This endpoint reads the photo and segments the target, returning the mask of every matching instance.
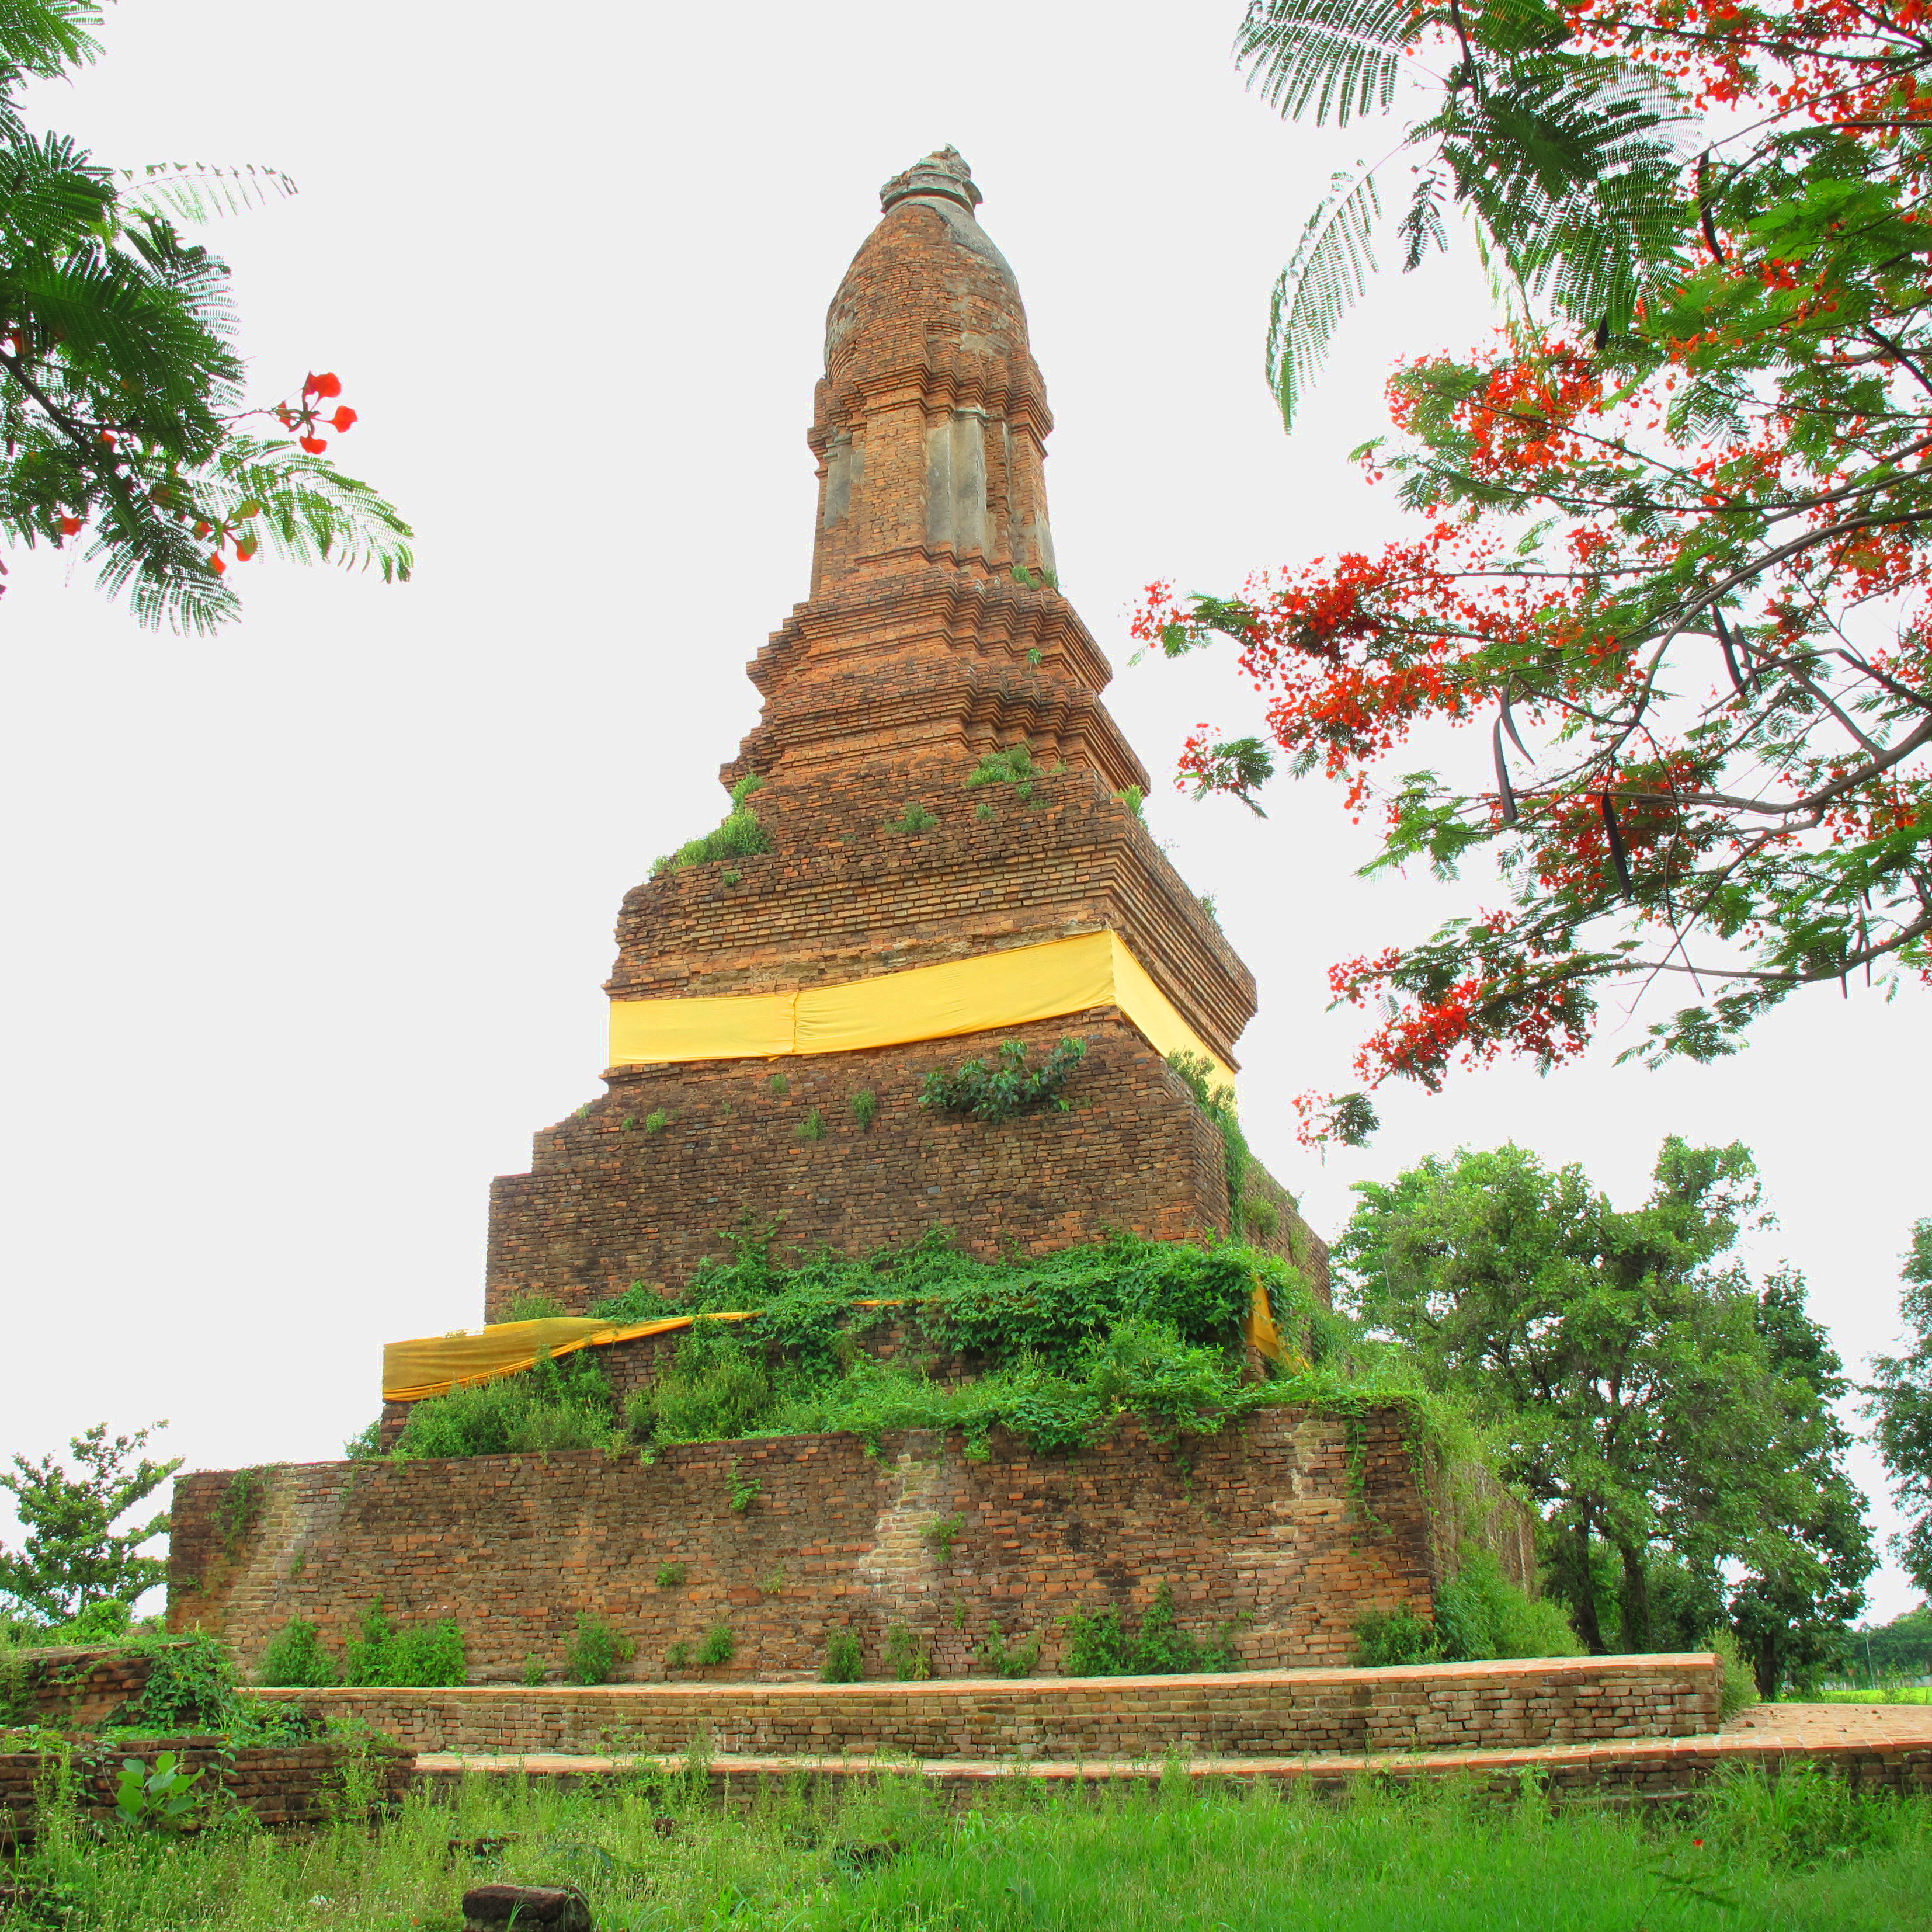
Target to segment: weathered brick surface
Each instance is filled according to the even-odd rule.
[[[1657,1739],[1716,1730],[1722,1666],[1706,1654],[1185,1676],[916,1683],[628,1685],[534,1690],[508,1685],[424,1691],[347,1690],[254,1693],[327,1714],[352,1714],[412,1749],[491,1754],[604,1751],[674,1753],[702,1734],[721,1752],[748,1756],[1133,1760],[1179,1750],[1238,1756],[1370,1753],[1564,1744],[1627,1736]]]
[[[725,1253],[718,1230],[780,1221],[782,1249],[862,1254],[949,1228],[964,1249],[984,1256],[1058,1250],[1126,1228],[1155,1239],[1225,1235],[1232,1221],[1222,1140],[1178,1078],[1132,1026],[1108,1010],[1013,1030],[1039,1055],[1064,1036],[1090,1042],[1067,1091],[1070,1110],[1046,1109],[997,1124],[921,1108],[917,1097],[928,1072],[994,1050],[987,1036],[779,1061],[785,1090],[773,1089],[773,1062],[683,1063],[614,1072],[607,1095],[537,1138],[532,1172],[499,1178],[494,1189],[486,1318],[500,1319],[519,1295],[547,1292],[576,1312],[640,1281],[675,1288],[701,1260]],[[1244,1191],[1270,1204],[1276,1228],[1258,1244],[1294,1258],[1325,1300],[1327,1250],[1300,1220],[1287,1195],[1256,1165]],[[854,1116],[852,1100],[862,1091],[874,1095],[878,1109],[869,1132]],[[801,1139],[799,1131],[815,1108],[825,1130],[823,1138]],[[670,1117],[660,1132],[644,1125],[659,1111]]]
[[[152,1666],[152,1656],[112,1645],[47,1646],[15,1653],[11,1678],[4,1686],[6,1708],[0,1711],[0,1723],[43,1724],[54,1728],[88,1729],[110,1720],[145,1688]]]
[[[410,1754],[386,1742],[368,1747],[368,1759],[345,1780],[345,1768],[364,1748],[328,1742],[266,1747],[232,1747],[220,1736],[143,1738],[115,1745],[77,1744],[70,1755],[78,1806],[83,1815],[104,1822],[113,1816],[116,1789],[123,1760],[134,1756],[151,1766],[161,1751],[175,1751],[186,1772],[203,1772],[201,1789],[250,1810],[263,1825],[277,1827],[309,1826],[344,1813],[350,1791],[366,1789],[377,1804],[399,1803],[412,1778]],[[40,1794],[58,1768],[58,1759],[45,1750],[0,1751],[0,1848],[25,1850],[34,1842]]]
[[[226,1635],[250,1670],[283,1621],[299,1613],[338,1642],[377,1594],[399,1618],[455,1616],[464,1628],[473,1675],[513,1678],[533,1653],[555,1672],[580,1612],[603,1617],[636,1641],[634,1678],[662,1678],[668,1648],[725,1622],[737,1641],[727,1677],[817,1676],[829,1630],[849,1628],[862,1640],[868,1674],[883,1676],[888,1633],[902,1623],[926,1646],[935,1676],[965,1676],[996,1619],[1010,1638],[1042,1633],[1046,1669],[1063,1654],[1066,1613],[1114,1604],[1137,1612],[1168,1582],[1184,1627],[1205,1636],[1240,1618],[1235,1647],[1256,1667],[1346,1663],[1361,1610],[1407,1604],[1426,1613],[1440,1557],[1397,1411],[1373,1412],[1354,1438],[1342,1420],[1288,1408],[1263,1411],[1215,1436],[1163,1448],[1127,1421],[1107,1444],[1070,1456],[1040,1455],[996,1432],[989,1460],[975,1462],[937,1434],[886,1436],[876,1458],[848,1435],[701,1444],[664,1450],[653,1463],[596,1451],[386,1464],[293,1466],[272,1472],[256,1522],[232,1560],[214,1525],[226,1472],[176,1479],[170,1618]],[[1508,1564],[1521,1546],[1513,1506],[1492,1539]],[[926,1532],[957,1517],[948,1557]],[[734,1486],[760,1485],[748,1509],[731,1510]],[[658,1588],[664,1564],[682,1564],[682,1580]]]
[[[1256,1006],[1254,980],[1120,794],[1149,779],[1100,702],[1108,663],[1054,582],[1042,467],[1050,417],[1013,274],[970,212],[977,198],[956,156],[914,170],[852,263],[832,303],[811,440],[821,484],[811,592],[750,667],[764,711],[724,776],[762,779],[752,805],[773,842],[770,853],[666,872],[626,896],[608,990],[620,999],[730,995],[836,982],[1105,929],[1116,930],[1201,1039],[1228,1062]],[[1217,1136],[1138,1030],[1111,1007],[1017,1030],[1036,1048],[1073,1035],[1093,1043],[1072,1090],[1075,1110],[992,1125],[922,1112],[916,1098],[928,1071],[996,1051],[1000,1033],[806,1058],[612,1070],[606,1097],[538,1137],[531,1172],[500,1179],[493,1193],[486,1315],[538,1292],[578,1308],[642,1281],[674,1291],[733,1223],[782,1222],[785,1240],[856,1255],[947,1227],[974,1253],[1044,1252],[1123,1228],[1162,1240],[1228,1233],[1234,1222]],[[1257,1169],[1247,1190],[1280,1228],[1268,1244],[1295,1255],[1325,1292],[1325,1255],[1276,1184]],[[966,784],[985,753],[1024,746],[1042,775],[1030,787]],[[861,1091],[877,1096],[878,1118],[862,1133],[850,1110]],[[916,835],[892,829],[915,803],[938,822]],[[794,1131],[817,1107],[828,1132],[807,1142]],[[642,1124],[662,1109],[672,1126],[646,1136]]]

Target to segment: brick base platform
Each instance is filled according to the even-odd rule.
[[[878,1759],[716,1756],[709,1763],[712,1796],[728,1804],[748,1806],[764,1791],[807,1777],[822,1789],[890,1770],[916,1775],[953,1802],[968,1805],[1000,1783],[1016,1779],[1055,1788],[1153,1782],[1174,1774],[1238,1789],[1266,1784],[1338,1792],[1364,1776],[1465,1780],[1496,1798],[1515,1798],[1532,1779],[1554,1799],[1664,1802],[1686,1797],[1725,1768],[1756,1768],[1772,1776],[1797,1763],[1813,1764],[1862,1790],[1932,1796],[1932,1713],[1923,1711],[1904,1724],[1844,1720],[1846,1706],[1769,1706],[1763,1714],[1748,1712],[1714,1736],[1610,1739],[1584,1744],[1441,1751],[1040,1762],[952,1759],[884,1763]],[[418,1783],[434,1790],[469,1775],[507,1773],[564,1781],[657,1768],[670,1773],[686,1768],[679,1758],[541,1754],[514,1757],[454,1752],[420,1754],[415,1762]]]
[[[1695,1654],[1141,1678],[973,1679],[926,1683],[616,1684],[570,1689],[481,1685],[443,1690],[257,1690],[250,1694],[332,1717],[354,1717],[418,1751],[485,1754],[674,1754],[700,1737],[720,1753],[751,1758],[1156,1760],[1174,1750],[1224,1756],[1408,1752],[1698,1736],[1717,1730],[1722,1666],[1713,1655]]]

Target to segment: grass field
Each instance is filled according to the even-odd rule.
[[[1874,1688],[1822,1690],[1804,1694],[1803,1701],[1830,1702],[1864,1704],[1932,1704],[1932,1686],[1882,1686]]]
[[[186,1840],[94,1834],[59,1819],[16,1875],[39,1896],[0,1923],[124,1932],[280,1932],[314,1926],[386,1932],[455,1932],[464,1889],[488,1880],[579,1885],[591,1900],[598,1932],[980,1932],[1066,1928],[1336,1932],[1894,1932],[1932,1924],[1932,1805],[1855,1796],[1822,1775],[1796,1772],[1774,1788],[1754,1776],[1731,1778],[1682,1815],[1582,1804],[1551,1812],[1533,1792],[1519,1804],[1485,1804],[1451,1787],[1365,1785],[1344,1801],[1202,1791],[1180,1777],[1118,1796],[1042,1796],[1015,1780],[974,1811],[950,1816],[916,1780],[885,1779],[847,1794],[830,1814],[811,1810],[801,1792],[775,1798],[748,1817],[683,1802],[673,1786],[614,1782],[604,1790],[562,1795],[507,1780],[471,1780],[449,1804],[418,1798],[376,1831],[341,1825],[307,1839],[274,1839],[238,1822]],[[511,1842],[479,1854],[470,1844],[496,1835]]]

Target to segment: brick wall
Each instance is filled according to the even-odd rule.
[[[486,1754],[676,1753],[702,1732],[719,1753],[739,1756],[1147,1760],[1179,1750],[1221,1756],[1376,1753],[1569,1744],[1615,1738],[1669,1738],[1717,1730],[1722,1665],[1707,1654],[1164,1677],[918,1683],[620,1685],[534,1691],[506,1685],[407,1692],[369,1689],[251,1693],[331,1717],[353,1715],[412,1750]]]
[[[244,1807],[268,1827],[310,1826],[346,1814],[350,1790],[366,1790],[380,1806],[398,1804],[408,1789],[412,1772],[409,1753],[382,1742],[368,1748],[367,1763],[344,1774],[363,1747],[320,1742],[279,1746],[233,1748],[220,1736],[134,1739],[106,1748],[81,1745],[70,1759],[77,1806],[82,1816],[104,1824],[113,1818],[116,1789],[124,1760],[136,1757],[152,1766],[161,1751],[175,1751],[184,1772],[202,1771],[202,1783],[197,1787]],[[0,1849],[26,1850],[34,1843],[39,1792],[60,1764],[55,1754],[31,1750],[0,1753]]]
[[[273,1632],[299,1613],[338,1643],[378,1594],[398,1620],[454,1616],[464,1628],[473,1678],[514,1680],[532,1654],[556,1678],[580,1612],[604,1618],[637,1644],[631,1678],[662,1679],[669,1646],[728,1624],[736,1652],[713,1678],[816,1677],[832,1628],[860,1635],[868,1676],[885,1676],[888,1635],[902,1624],[926,1648],[935,1676],[968,1676],[994,1621],[1011,1639],[1042,1634],[1042,1669],[1056,1669],[1066,1643],[1059,1618],[1114,1604],[1133,1616],[1168,1582],[1183,1627],[1204,1636],[1239,1618],[1236,1650],[1254,1668],[1346,1663],[1356,1616],[1369,1607],[1430,1609],[1437,1550],[1397,1411],[1376,1412],[1354,1436],[1342,1420],[1283,1408],[1169,1449],[1126,1421],[1108,1444],[1071,1456],[1042,1456],[998,1433],[988,1461],[968,1460],[956,1438],[888,1436],[875,1458],[847,1435],[704,1444],[665,1450],[652,1463],[596,1451],[387,1464],[288,1466],[274,1471],[254,1526],[232,1556],[214,1525],[228,1472],[177,1478],[171,1546],[170,1624],[212,1629],[231,1641],[250,1675]],[[958,1519],[949,1556],[926,1532]],[[730,1509],[734,1488],[760,1485],[747,1509]],[[660,1587],[664,1565],[682,1566],[682,1576]]]
[[[111,1645],[51,1646],[14,1653],[8,1676],[0,1681],[0,1724],[38,1724],[56,1728],[92,1728],[107,1721],[145,1689],[152,1666],[152,1655]]]
[[[493,1190],[485,1319],[498,1321],[520,1295],[548,1292],[574,1312],[640,1281],[675,1289],[702,1259],[725,1253],[718,1230],[779,1222],[782,1249],[862,1255],[879,1246],[909,1245],[934,1228],[949,1228],[969,1252],[1049,1252],[1126,1229],[1162,1240],[1226,1234],[1231,1220],[1222,1138],[1179,1078],[1130,1024],[1105,1009],[990,1036],[780,1060],[690,1063],[613,1072],[607,1094],[536,1137],[532,1172],[497,1179]],[[1024,1039],[1036,1058],[1063,1036],[1088,1040],[1089,1052],[1066,1089],[1070,1111],[1047,1108],[996,1124],[920,1108],[917,1098],[928,1072],[987,1053],[1006,1036]],[[1327,1250],[1300,1220],[1286,1193],[1256,1166],[1244,1192],[1272,1205],[1276,1226],[1259,1244],[1295,1258],[1325,1300]],[[851,1103],[861,1091],[874,1094],[878,1108],[869,1131],[860,1127]],[[800,1138],[814,1108],[824,1128],[823,1138]],[[652,1132],[645,1123],[661,1112],[669,1124]]]

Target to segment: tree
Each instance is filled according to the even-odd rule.
[[[1666,1582],[1674,1606],[1718,1603],[1725,1569],[1742,1576],[1732,1610],[1748,1598],[1761,1686],[1856,1606],[1872,1560],[1841,1462],[1846,1438],[1828,1407],[1836,1364],[1803,1309],[1802,1284],[1785,1272],[1755,1289],[1731,1253],[1741,1233],[1763,1223],[1754,1163],[1744,1148],[1696,1148],[1671,1138],[1659,1152],[1652,1198],[1636,1210],[1616,1210],[1575,1166],[1553,1172],[1516,1146],[1426,1160],[1390,1184],[1358,1184],[1362,1201],[1336,1252],[1346,1300],[1366,1324],[1407,1345],[1431,1385],[1460,1395],[1500,1435],[1504,1472],[1546,1508],[1552,1581],[1592,1651],[1604,1651],[1613,1623],[1626,1649],[1652,1648],[1660,1620],[1655,1585]]]
[[[1932,32],[1914,0],[1775,5],[1702,0],[1466,0],[1408,8],[1379,0],[1255,0],[1240,45],[1253,76],[1286,114],[1344,123],[1394,106],[1405,82],[1429,110],[1402,134],[1416,189],[1400,225],[1406,267],[1473,224],[1510,314],[1492,346],[1400,365],[1388,388],[1394,431],[1356,454],[1422,520],[1412,539],[1257,576],[1234,597],[1150,586],[1136,633],[1169,655],[1226,636],[1267,703],[1265,737],[1197,731],[1181,761],[1184,779],[1252,802],[1277,758],[1342,783],[1351,811],[1385,814],[1374,872],[1423,860],[1446,878],[1478,858],[1492,864],[1508,903],[1472,908],[1424,940],[1336,964],[1336,999],[1386,1004],[1356,1063],[1366,1088],[1397,1076],[1438,1087],[1451,1068],[1521,1053],[1546,1070],[1584,1051],[1607,988],[1684,985],[1695,995],[1624,1057],[1711,1058],[1738,1050],[1750,1022],[1802,988],[1882,979],[1888,994],[1932,968],[1932,287],[1924,196],[1932,182]],[[1290,418],[1346,308],[1366,284],[1381,213],[1372,172],[1348,177],[1316,212],[1276,294],[1270,361],[1278,401]],[[1486,724],[1490,757],[1451,774],[1387,769],[1419,730]],[[1310,1132],[1359,1139],[1373,1118],[1360,1097],[1337,1113],[1310,1097]]]
[[[298,394],[270,407],[245,408],[226,265],[180,235],[170,215],[196,216],[292,188],[271,170],[151,168],[116,174],[65,136],[29,133],[17,97],[27,78],[61,76],[95,57],[99,10],[84,0],[0,0],[0,536],[27,548],[82,542],[104,590],[126,593],[139,621],[206,632],[238,614],[240,602],[225,573],[265,549],[293,560],[376,567],[386,581],[406,580],[412,568],[409,526],[370,486],[340,472],[323,453],[357,418],[346,404],[323,414],[342,386],[334,374],[310,374]]]
[[[119,1532],[113,1526],[174,1474],[182,1458],[158,1463],[140,1454],[152,1434],[166,1424],[158,1422],[128,1436],[109,1438],[106,1424],[98,1424],[70,1442],[70,1455],[79,1472],[70,1474],[50,1454],[35,1464],[16,1454],[11,1473],[0,1473],[0,1486],[13,1492],[16,1514],[27,1532],[19,1553],[0,1547],[0,1591],[34,1616],[55,1623],[69,1622],[92,1604],[110,1600],[132,1605],[143,1592],[166,1580],[165,1560],[138,1554],[140,1546],[168,1527],[166,1513]]]
[[[1904,1529],[1892,1539],[1892,1546],[1919,1589],[1932,1594],[1932,1219],[1923,1219],[1912,1228],[1910,1249],[1901,1261],[1901,1316],[1906,1328],[1900,1354],[1874,1358],[1873,1382],[1864,1391],[1879,1453],[1894,1486],[1898,1501],[1906,1518]]]

